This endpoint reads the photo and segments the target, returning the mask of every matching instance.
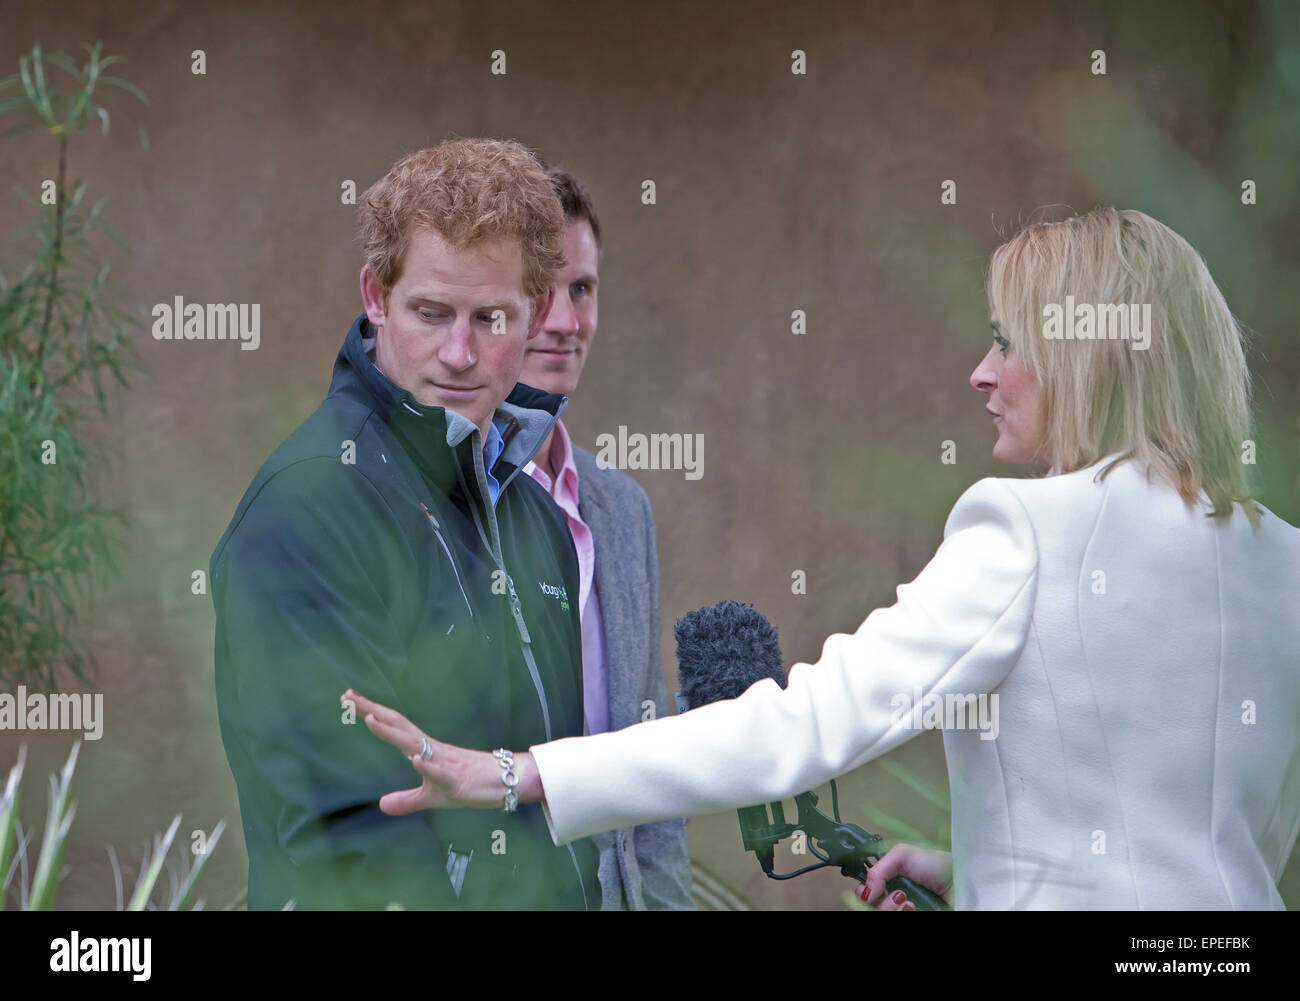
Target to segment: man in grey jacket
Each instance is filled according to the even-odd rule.
[[[616,730],[670,712],[660,654],[658,566],[653,515],[646,493],[633,479],[617,469],[599,467],[593,454],[573,445],[563,422],[559,422],[524,470],[546,489],[565,514],[579,559],[585,721],[588,733]],[[596,213],[584,186],[570,173],[551,166],[547,172],[565,211],[564,266],[558,273],[554,299],[541,334],[529,342],[519,382],[547,391],[570,396],[576,389],[598,323],[597,297],[600,232]],[[600,850],[599,875],[603,910],[692,909],[690,861],[684,821],[675,819],[602,834],[593,839]]]

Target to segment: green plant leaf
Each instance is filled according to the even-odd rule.
[[[126,910],[131,911],[141,911],[146,909],[155,884],[181,820],[181,814],[176,815],[167,831],[160,839],[156,836],[153,853],[147,853],[136,886]]]
[[[78,741],[73,748],[59,778],[50,777],[50,801],[41,849],[33,879],[29,906],[31,910],[48,910],[52,908],[61,878],[61,870],[68,833],[75,814],[75,803],[69,803],[71,783],[80,746]]]
[[[101,80],[102,84],[118,87],[127,91],[147,105],[150,103],[146,95],[138,87],[123,79],[115,77],[104,76]]]
[[[188,875],[183,882],[179,890],[170,903],[169,910],[185,910],[188,904],[205,865],[215,849],[225,828],[224,820],[218,823],[212,834],[206,841],[206,852],[196,857]]]
[[[0,798],[0,911],[5,907],[5,894],[10,876],[10,869],[14,856],[17,818],[21,800],[21,783],[25,764],[26,744],[20,746],[17,763],[11,768],[3,794]]]

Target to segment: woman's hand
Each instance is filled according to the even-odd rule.
[[[881,910],[915,910],[915,906],[901,890],[890,893],[885,884],[897,876],[905,876],[940,895],[947,903],[951,904],[953,867],[951,853],[925,849],[905,844],[898,844],[889,849],[867,872],[867,883],[859,888],[858,895],[864,902]]]
[[[368,729],[378,737],[402,751],[422,778],[420,787],[387,793],[379,801],[380,810],[391,815],[403,815],[429,808],[502,808],[507,789],[502,778],[504,772],[497,758],[488,752],[473,751],[437,741],[423,733],[403,715],[394,710],[372,701],[350,689],[341,696],[342,703],[352,702],[362,714]],[[514,770],[520,779],[516,789],[520,804],[541,799],[540,780],[531,753],[514,753]],[[426,740],[433,753],[427,761],[421,753]]]

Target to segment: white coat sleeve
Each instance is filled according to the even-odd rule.
[[[897,710],[896,695],[992,694],[1018,660],[1028,635],[1035,595],[1037,548],[1030,518],[1006,481],[990,478],[975,483],[959,499],[946,522],[943,544],[914,581],[898,587],[896,604],[873,611],[855,633],[831,635],[817,664],[795,663],[784,690],[770,679],[756,683],[740,697],[605,734],[559,740],[531,747],[543,783],[545,815],[557,845],[599,832],[674,817],[688,817],[788,798],[855,768],[917,735],[908,714]]]

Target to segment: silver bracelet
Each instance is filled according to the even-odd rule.
[[[502,779],[507,788],[503,803],[503,812],[508,814],[516,811],[518,803],[518,796],[515,788],[520,780],[514,769],[514,761],[512,752],[503,748],[499,748],[491,753],[497,758],[503,770]]]

